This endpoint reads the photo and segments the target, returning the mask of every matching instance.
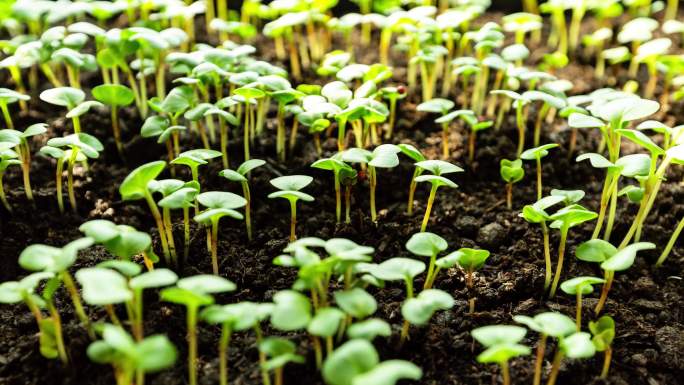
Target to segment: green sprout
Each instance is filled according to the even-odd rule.
[[[312,318],[307,327],[307,332],[312,335],[317,367],[322,367],[323,357],[320,339],[325,337],[327,354],[331,354],[333,350],[333,336],[337,333],[345,319],[346,314],[342,310],[331,307],[325,307],[323,308],[319,308],[315,315]]]
[[[664,248],[655,265],[656,267],[660,267],[665,261],[669,255],[681,233],[684,228],[684,216],[683,216],[671,236],[665,248]],[[1,179],[0,181],[0,187],[1,185]]]
[[[57,159],[57,170],[56,174],[57,198],[60,212],[64,211],[62,200],[62,172],[65,162],[67,167],[67,184],[68,194],[71,206],[75,213],[77,210],[77,203],[74,190],[73,181],[73,175],[74,165],[78,162],[84,162],[89,158],[93,159],[98,158],[99,154],[104,148],[102,144],[98,139],[91,135],[82,133],[72,134],[63,137],[53,138],[48,141],[45,147],[41,148],[42,153],[48,154]],[[70,148],[67,150],[61,150],[65,147]]]
[[[190,239],[190,226],[189,213],[190,207],[196,206],[196,198],[199,193],[199,189],[189,183],[185,183],[186,187],[182,187],[165,196],[165,197],[157,203],[167,213],[166,217],[169,218],[166,223],[170,224],[170,209],[183,209],[184,239],[184,260],[187,260],[189,255]]]
[[[23,163],[18,159],[20,155],[11,149],[7,148],[3,150],[0,149],[0,200],[5,208],[8,212],[12,212],[12,208],[7,199],[6,194],[4,189],[4,185],[3,181],[4,175],[8,167],[12,165],[20,165]],[[5,143],[0,144],[1,149],[7,142],[3,142]]]
[[[566,337],[575,333],[575,325],[570,318],[560,313],[554,312],[545,312],[532,317],[521,315],[515,315],[513,318],[514,321],[525,325],[530,329],[540,334],[540,340],[537,346],[536,354],[534,378],[533,379],[533,385],[540,385],[542,373],[542,369],[547,342],[549,336],[561,341]]]
[[[354,148],[346,150],[341,154],[341,159],[346,162],[367,164],[368,168],[370,191],[370,204],[371,218],[373,222],[377,222],[376,201],[377,173],[377,168],[393,168],[399,165],[399,160],[397,154],[402,150],[394,144],[384,144],[377,147],[371,152],[361,148]]]
[[[567,294],[576,296],[576,330],[581,332],[582,306],[582,296],[593,292],[593,285],[601,283],[605,283],[605,280],[600,278],[588,276],[580,276],[564,281],[561,285],[561,290]]]
[[[475,151],[476,137],[478,132],[488,129],[493,126],[494,122],[492,121],[479,121],[475,115],[465,114],[461,115],[464,120],[468,125],[470,129],[470,134],[468,138],[468,157],[469,163],[473,163],[475,156]]]
[[[438,118],[435,122],[441,124],[442,130],[442,159],[448,159],[450,153],[449,146],[449,124],[456,116],[455,112],[449,114],[449,112],[455,105],[454,101],[440,98],[433,99],[424,101],[416,107],[417,111],[441,114],[442,118]],[[466,110],[461,110],[460,114],[464,114]],[[450,119],[446,119],[447,116]]]
[[[522,160],[520,159],[511,160],[505,159],[500,160],[500,174],[502,178],[506,183],[506,201],[507,207],[510,211],[512,208],[512,192],[513,184],[518,182],[524,178],[525,174],[524,168],[522,166]]]
[[[634,262],[638,251],[654,249],[656,247],[654,243],[644,242],[634,243],[622,249],[618,249],[604,240],[594,239],[585,242],[576,248],[576,255],[578,259],[589,262],[600,263],[600,267],[604,270],[604,276],[605,280],[599,300],[594,310],[596,315],[600,314],[606,302],[608,294],[613,283],[615,272],[627,270]]]
[[[243,193],[243,197],[246,201],[245,208],[245,221],[247,234],[250,241],[252,240],[251,213],[251,194],[249,186],[249,176],[251,171],[266,164],[265,160],[257,159],[252,159],[244,162],[235,170],[225,169],[219,172],[219,175],[231,181],[240,183]]]
[[[177,350],[170,340],[164,335],[159,334],[150,336],[138,341],[134,340],[122,327],[110,324],[103,324],[101,328],[102,340],[93,341],[88,347],[87,354],[92,361],[101,364],[109,364],[113,367],[117,384],[121,385],[133,383],[135,373],[154,373],[173,366],[177,358]]]
[[[73,116],[66,116],[72,119],[73,126],[75,134],[81,132],[80,115],[88,110],[93,105],[85,100],[86,95],[82,90],[70,87],[56,87],[44,91],[38,96],[41,100],[50,104],[66,108],[68,112],[67,115],[71,115],[74,110]],[[81,113],[79,113],[81,109],[86,109]]]
[[[236,285],[227,279],[214,275],[196,275],[178,280],[175,287],[163,289],[160,294],[162,300],[185,306],[186,310],[188,354],[188,380],[191,385],[197,385],[197,332],[196,332],[198,312],[201,307],[212,305],[214,300],[211,294],[215,294],[233,291],[236,289]]]
[[[289,239],[292,243],[296,238],[296,232],[295,230],[297,221],[296,208],[297,201],[301,199],[301,200],[309,202],[314,201],[314,197],[303,192],[299,191],[310,184],[313,180],[313,177],[302,175],[292,175],[288,176],[283,176],[270,180],[270,183],[279,190],[268,195],[269,198],[283,198],[289,201],[291,210],[290,231]]]
[[[407,207],[407,214],[411,216],[413,212],[414,200],[414,196],[417,185],[415,178],[421,175],[424,170],[423,168],[416,166],[412,175],[409,188]],[[421,162],[427,160],[423,154],[417,148],[410,144],[403,143],[398,145],[398,146],[402,153],[410,158],[416,162]]]
[[[124,180],[119,187],[119,192],[124,201],[133,200],[145,199],[155,220],[164,255],[167,260],[170,260],[170,254],[163,219],[149,189],[149,183],[155,179],[163,170],[166,166],[166,162],[162,161],[154,161],[140,166],[132,171]]]
[[[473,288],[473,279],[474,271],[479,270],[490,256],[490,252],[486,250],[466,248],[461,248],[437,261],[437,268],[435,276],[440,269],[453,267],[455,265],[460,266],[466,273],[466,286],[468,290],[472,292]],[[469,300],[469,312],[470,314],[474,313],[475,305],[475,298],[471,297]]]
[[[94,87],[92,90],[93,97],[100,102],[106,105],[110,106],[111,114],[111,120],[114,138],[119,154],[123,156],[123,144],[121,138],[121,132],[118,114],[118,110],[133,103],[135,98],[132,90],[126,86],[110,84],[105,84]]]
[[[30,100],[30,96],[5,88],[0,88],[0,109],[2,112],[6,125],[7,129],[14,129],[14,124],[12,120],[8,105],[17,102],[25,102]]]
[[[95,306],[103,306],[112,322],[120,327],[122,323],[116,314],[114,305],[125,303],[130,304],[133,298],[133,294],[127,284],[127,278],[116,270],[110,268],[100,267],[80,268],[76,273],[76,279],[82,287],[83,299],[88,305]]]
[[[438,188],[442,186],[446,186],[452,188],[458,188],[457,184],[441,175],[456,172],[461,172],[464,170],[457,166],[447,162],[436,160],[427,160],[415,163],[415,166],[433,173],[429,175],[421,175],[414,178],[417,183],[428,182],[431,184],[431,188],[427,203],[426,209],[421,226],[421,232],[425,231],[428,223]]]
[[[607,378],[610,367],[612,355],[612,346],[611,346],[615,336],[615,323],[612,317],[608,316],[603,316],[595,322],[591,321],[589,323],[589,328],[593,336],[592,341],[595,347],[596,351],[604,352],[604,360],[602,370],[600,377],[604,379]]]
[[[552,284],[549,293],[550,298],[554,297],[562,273],[567,237],[570,228],[577,226],[583,223],[597,218],[598,214],[579,205],[574,204],[559,210],[548,218],[553,221],[549,227],[559,229],[560,233],[560,240],[558,248],[558,256],[556,270]]]
[[[28,139],[34,136],[47,132],[47,124],[43,123],[36,123],[26,128],[23,132],[12,129],[6,129],[0,130],[0,142],[5,149],[13,149],[19,156],[21,164],[25,194],[30,202],[34,203],[30,179],[31,159],[31,151]]]
[[[385,134],[385,139],[387,140],[392,138],[394,129],[396,122],[396,111],[398,100],[404,99],[407,95],[406,88],[403,86],[396,87],[385,87],[380,90],[380,92],[383,98],[389,101],[389,108],[390,114],[388,122],[388,128]]]
[[[518,143],[516,157],[520,158],[525,146],[525,137],[527,126],[524,110],[525,105],[531,102],[528,98],[516,92],[508,90],[493,90],[490,94],[497,95],[501,95],[505,96],[513,101],[513,105],[516,110],[516,124],[518,131]]]
[[[549,154],[548,150],[554,148],[558,147],[559,145],[555,143],[550,143],[552,144],[547,144],[537,147],[526,150],[521,154],[520,153],[520,158],[524,160],[535,160],[537,169],[537,200],[541,199],[543,194],[542,183],[542,174],[541,159]]]
[[[436,269],[437,255],[447,249],[448,245],[446,240],[438,235],[430,232],[420,232],[412,235],[405,245],[406,249],[416,256],[429,257],[429,261],[428,270],[423,289],[431,289],[437,272]]]
[[[426,267],[424,263],[415,259],[395,257],[376,265],[371,265],[367,266],[368,272],[375,277],[383,281],[403,281],[406,288],[406,299],[414,298],[414,278],[424,272]],[[409,321],[405,318],[401,332],[400,343],[402,343],[408,338],[409,326]]]
[[[344,170],[348,172],[353,170],[353,168],[339,158],[342,156],[334,156],[330,158],[320,159],[312,163],[311,167],[326,170],[332,171],[334,176],[334,183],[336,202],[336,206],[335,210],[337,223],[341,223],[341,209],[342,205],[341,190],[341,176]]]
[[[269,337],[262,340],[258,347],[261,354],[271,358],[262,364],[262,370],[274,372],[274,385],[283,385],[283,371],[285,366],[289,363],[297,363],[301,364],[305,363],[305,359],[303,356],[296,354],[296,345],[292,342],[283,338],[277,337]]]
[[[380,362],[379,354],[370,342],[364,339],[353,339],[346,342],[336,349],[325,361],[322,371],[323,379],[327,385],[394,385],[402,379],[418,381],[422,376],[422,370],[410,362],[402,360],[391,360]]]
[[[477,356],[477,361],[481,363],[496,363],[500,365],[503,379],[503,385],[510,385],[511,381],[508,362],[512,358],[530,354],[530,348],[519,343],[524,337],[526,333],[525,329],[521,327],[510,325],[491,325],[473,329],[471,333],[474,339],[488,348]]]
[[[211,227],[211,233],[210,238],[212,269],[215,275],[219,275],[218,256],[218,224],[220,219],[225,216],[240,220],[244,218],[242,214],[235,210],[245,206],[247,202],[244,198],[230,192],[214,191],[198,194],[196,200],[207,209],[202,211],[194,217],[195,221]]]
[[[214,115],[218,115],[219,124],[220,146],[223,165],[225,168],[229,167],[228,146],[228,132],[229,132],[227,124],[234,126],[238,126],[240,121],[232,114],[217,107],[213,107],[206,110],[203,115],[208,118]]]
[[[403,317],[412,324],[421,326],[426,324],[437,310],[450,310],[454,305],[455,301],[451,295],[444,291],[436,289],[427,289],[420,292],[416,297],[408,299],[402,304],[401,312]]]
[[[573,334],[559,339],[559,343],[553,360],[551,372],[546,385],[555,385],[562,361],[564,357],[575,359],[589,358],[595,355],[596,349],[591,339],[591,334],[584,332],[576,332]]]
[[[198,184],[199,184],[199,176],[198,172],[199,166],[208,164],[209,160],[219,157],[221,153],[217,151],[209,149],[192,149],[194,150],[185,151],[181,153],[169,163],[184,165],[190,168],[192,180]]]

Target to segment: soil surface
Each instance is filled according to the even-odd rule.
[[[470,331],[478,326],[512,323],[513,314],[533,315],[548,309],[574,315],[575,298],[560,293],[552,301],[543,296],[544,267],[540,229],[517,216],[522,206],[535,200],[534,164],[526,164],[526,178],[514,187],[514,211],[506,210],[504,184],[499,175],[499,159],[514,157],[517,135],[512,115],[499,131],[487,130],[478,135],[475,164],[467,164],[464,148],[469,132],[457,123],[451,128],[452,161],[467,169],[453,178],[460,188],[439,190],[428,230],[447,239],[450,251],[469,246],[491,250],[492,256],[475,277],[476,312],[468,315],[464,275],[457,268],[441,274],[434,286],[452,293],[457,302],[451,311],[438,312],[425,328],[411,327],[409,342],[397,348],[401,317],[402,286],[389,284],[383,289],[370,289],[379,302],[378,315],[393,325],[393,338],[374,342],[383,359],[401,358],[412,361],[425,371],[420,385],[493,384],[501,380],[496,366],[479,364],[474,360],[481,347],[471,339]],[[266,135],[253,147],[253,157],[267,160],[267,165],[252,172],[254,241],[247,241],[243,224],[226,218],[221,223],[219,239],[220,274],[237,283],[237,292],[217,296],[217,302],[269,301],[276,291],[291,287],[296,277],[296,271],[271,264],[287,243],[289,212],[287,203],[266,198],[273,189],[268,180],[279,175],[308,174],[316,179],[305,191],[316,197],[316,202],[299,204],[297,230],[298,236],[344,237],[375,248],[375,262],[398,256],[410,256],[403,245],[419,229],[428,192],[426,186],[418,186],[414,216],[405,215],[407,193],[413,165],[405,156],[397,169],[379,171],[378,197],[379,221],[374,225],[369,218],[367,181],[354,186],[351,225],[335,224],[332,174],[309,167],[318,158],[309,137],[301,132],[296,149],[284,165],[275,160],[275,114],[271,114]],[[102,139],[107,150],[91,164],[88,173],[79,170],[76,182],[79,212],[60,215],[55,201],[54,162],[36,155],[33,163],[32,178],[35,198],[35,208],[25,199],[18,168],[8,172],[4,181],[15,213],[2,213],[0,225],[0,281],[18,279],[26,274],[15,262],[23,248],[32,243],[62,245],[80,236],[78,226],[88,219],[103,218],[157,235],[148,207],[138,202],[123,202],[118,194],[118,185],[135,166],[165,157],[164,148],[137,136],[141,122],[133,110],[123,110],[122,117],[125,142],[125,161],[120,160],[111,137],[108,113],[90,114],[83,121],[84,130]],[[680,240],[662,269],[654,269],[657,251],[640,253],[633,267],[617,276],[604,312],[614,317],[617,327],[611,372],[607,380],[598,380],[603,357],[599,352],[594,359],[564,362],[558,384],[678,384],[684,374],[684,287],[682,283],[684,251]],[[3,306],[0,312],[0,385],[55,384],[94,385],[115,383],[110,367],[91,363],[84,352],[90,342],[78,323],[64,290],[57,296],[72,364],[67,367],[39,355],[36,323],[25,305]],[[560,120],[545,127],[541,143],[560,142],[562,147],[544,159],[544,189],[583,189],[587,194],[582,204],[597,211],[603,174],[586,163],[576,163],[567,150],[569,131]],[[147,384],[183,385],[186,380],[185,311],[180,307],[158,301],[158,292],[150,291],[145,298],[145,332],[167,334],[179,349],[179,360],[173,368],[147,377]],[[684,189],[681,185],[682,168],[672,167],[645,227],[642,239],[664,246],[678,220],[684,215]],[[430,158],[438,158],[441,150],[440,131],[430,116],[415,112],[416,99],[401,101],[394,143],[413,143]],[[229,363],[231,384],[246,385],[259,384],[258,356],[253,333],[236,333],[230,346]],[[48,134],[33,140],[34,152],[48,139],[72,130],[62,111],[49,107],[34,96],[30,113],[15,120],[18,127],[46,120],[50,126]],[[218,383],[217,343],[220,329],[200,323],[199,332],[199,383]],[[298,345],[298,352],[307,355],[307,365],[290,364],[285,371],[285,385],[311,385],[323,383],[316,369],[309,338],[303,333],[291,333],[286,336]],[[626,79],[620,71],[599,82],[593,80],[591,62],[582,58],[556,74],[577,84],[572,93],[587,92],[612,83],[620,87]],[[602,275],[597,266],[575,260],[574,247],[591,236],[593,223],[571,229],[563,279],[581,275]],[[212,271],[203,230],[194,226],[190,257],[179,272],[183,276]],[[239,192],[238,186],[218,176],[220,161],[199,169],[203,191],[218,190]],[[621,201],[612,242],[619,242],[629,226],[638,207]],[[525,357],[510,362],[514,383],[531,383],[534,359]],[[90,266],[111,257],[101,248],[94,247],[81,253],[75,268]],[[596,151],[599,139],[598,132],[579,132],[576,154]],[[667,113],[655,117],[665,122],[684,122],[682,103],[675,103]],[[238,139],[230,143],[232,167],[240,160],[242,144]],[[597,299],[596,292],[585,297],[585,328]],[[272,61],[271,42],[258,41],[259,57]],[[336,139],[324,140],[324,157],[336,152]],[[368,63],[375,59],[375,52],[360,51],[358,57]],[[92,319],[105,319],[102,309],[88,308]],[[534,347],[539,337],[530,331],[524,342]],[[396,56],[397,83],[405,60]],[[556,255],[558,232],[552,232],[552,256]],[[548,346],[545,368],[548,372],[554,347]],[[196,139],[182,141],[186,150],[200,142]],[[180,222],[176,224],[177,245],[182,243]],[[185,170],[177,168],[177,177],[190,179]],[[279,334],[267,328],[266,334]]]

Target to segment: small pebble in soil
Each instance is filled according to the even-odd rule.
[[[507,230],[501,225],[495,222],[486,225],[479,230],[477,238],[477,242],[482,245],[487,247],[494,248],[498,247],[502,243],[505,238],[507,234]]]
[[[466,215],[467,216],[459,216],[456,220],[455,225],[456,229],[466,237],[472,238],[476,236],[480,223],[475,217],[470,216]]]

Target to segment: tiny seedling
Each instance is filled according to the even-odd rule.
[[[296,345],[292,342],[286,339],[278,337],[267,337],[260,342],[258,347],[260,352],[270,359],[262,364],[262,370],[267,372],[274,371],[274,385],[283,385],[283,371],[285,366],[289,363],[295,363],[304,364],[306,359],[302,356],[296,353]]]
[[[12,208],[6,196],[3,179],[4,179],[4,175],[8,167],[12,165],[20,165],[23,163],[19,159],[19,154],[11,149],[8,148],[4,150],[0,149],[0,200],[5,208],[8,212],[12,212]],[[0,147],[5,143],[1,143],[0,146]]]
[[[463,169],[457,166],[447,162],[436,160],[427,160],[425,161],[418,162],[414,165],[424,170],[431,172],[431,175],[420,175],[415,178],[415,182],[429,182],[431,187],[423,220],[421,226],[421,232],[425,232],[430,216],[436,195],[437,189],[442,186],[446,186],[452,188],[458,188],[457,184],[441,175],[457,172],[463,172]]]
[[[592,341],[595,347],[596,351],[604,352],[604,360],[600,378],[606,379],[609,372],[612,356],[612,343],[615,337],[615,323],[612,317],[608,316],[603,316],[595,322],[591,321],[589,323],[589,328],[593,336]]]
[[[536,352],[535,371],[533,385],[539,385],[541,382],[542,369],[547,342],[549,336],[559,341],[575,332],[575,325],[570,318],[560,313],[554,312],[545,312],[532,317],[521,315],[517,315],[513,317],[514,321],[525,325],[532,330],[540,334],[540,340],[538,344]]]
[[[183,209],[184,245],[184,260],[187,260],[189,254],[190,240],[190,214],[189,216],[190,207],[196,207],[196,198],[199,193],[199,189],[197,185],[193,185],[193,182],[189,182],[185,184],[185,186],[178,189],[169,194],[159,201],[158,204],[165,212],[170,212],[171,209]],[[169,218],[167,224],[171,223]],[[170,232],[171,236],[172,238],[172,232]]]
[[[388,337],[391,335],[391,326],[385,321],[378,318],[371,318],[363,321],[353,323],[347,330],[347,336],[351,339],[364,339],[370,341],[374,340],[377,336]]]
[[[231,181],[240,183],[243,193],[243,197],[246,201],[245,210],[245,221],[247,234],[249,240],[252,240],[251,213],[251,194],[249,186],[249,176],[251,171],[266,164],[265,160],[258,159],[252,159],[244,162],[235,170],[225,169],[219,172],[219,175]]]
[[[20,93],[16,91],[5,88],[0,88],[0,109],[2,112],[6,125],[6,129],[14,129],[14,125],[11,116],[8,105],[17,102],[25,102],[30,100],[30,96]]]
[[[12,149],[18,154],[21,164],[25,194],[29,201],[34,205],[33,194],[30,180],[31,160],[31,151],[28,139],[34,136],[47,132],[47,124],[43,123],[36,123],[26,128],[23,132],[12,129],[6,129],[0,130],[0,148],[5,150]]]
[[[424,170],[422,167],[415,166],[413,174],[411,178],[409,189],[407,207],[407,214],[411,216],[413,212],[414,200],[414,196],[417,185],[415,178],[421,175]],[[404,143],[398,145],[402,153],[410,158],[416,162],[421,162],[427,160],[423,154],[414,146],[410,144],[402,144]]]
[[[506,201],[507,207],[510,211],[512,208],[512,192],[513,184],[518,182],[524,178],[525,174],[521,159],[516,159],[512,161],[507,159],[502,159],[500,163],[500,174],[502,178],[506,183]]]
[[[665,261],[668,257],[684,227],[684,216],[683,216],[671,236],[665,248],[664,248],[655,265],[656,267],[660,267]],[[1,179],[0,181],[0,188],[1,186]]]
[[[490,256],[490,252],[486,250],[466,248],[462,248],[454,252],[437,261],[437,270],[435,274],[441,269],[453,267],[456,264],[466,271],[466,286],[469,291],[473,291],[473,276],[475,270],[479,270]],[[469,300],[469,313],[474,313],[475,303],[475,298],[472,296]]]
[[[133,91],[129,88],[125,86],[116,84],[104,84],[94,87],[92,90],[93,97],[100,102],[106,105],[110,106],[111,114],[111,121],[115,143],[119,153],[123,158],[123,144],[121,138],[121,130],[119,121],[118,110],[131,104],[134,102],[135,98]]]
[[[416,297],[408,299],[403,303],[401,310],[402,316],[412,324],[421,326],[427,324],[435,312],[441,310],[450,310],[454,305],[454,300],[451,295],[444,291],[436,289],[428,289],[420,292]]]
[[[600,263],[600,267],[604,270],[604,276],[605,280],[599,300],[595,308],[595,314],[598,315],[602,310],[613,282],[615,272],[627,270],[634,262],[638,251],[654,249],[656,247],[654,243],[644,242],[634,243],[622,249],[617,249],[611,244],[605,241],[596,239],[585,242],[578,246],[575,252],[578,259],[589,262]]]
[[[439,98],[429,100],[425,101],[416,107],[417,111],[434,113],[439,114],[443,117],[446,117],[451,109],[455,106],[454,102],[450,100]],[[450,153],[449,146],[449,123],[458,116],[453,114],[447,119],[438,118],[435,122],[440,124],[442,128],[442,155],[443,159],[448,159]]]
[[[427,275],[425,280],[423,290],[432,288],[436,274],[436,267],[437,255],[447,249],[448,245],[446,240],[438,235],[430,232],[422,232],[413,234],[406,244],[406,249],[417,256],[430,257]]]
[[[192,180],[198,184],[199,184],[199,177],[198,170],[200,166],[207,165],[209,160],[214,159],[222,155],[218,151],[207,149],[195,149],[187,151],[181,153],[169,163],[174,164],[184,165],[190,168]]]
[[[582,305],[582,296],[593,292],[593,285],[605,283],[605,280],[600,278],[588,276],[579,276],[563,282],[561,285],[561,290],[567,294],[576,296],[576,327],[577,331],[581,331]]]
[[[522,95],[516,92],[508,90],[493,90],[490,94],[497,95],[501,95],[505,96],[513,101],[513,105],[516,110],[516,123],[518,131],[518,143],[516,156],[520,158],[525,146],[525,137],[527,126],[526,118],[524,112],[524,108],[526,104],[530,103],[530,100],[526,98]],[[504,109],[500,109],[501,113],[503,113]]]
[[[240,220],[244,218],[242,214],[235,210],[245,206],[247,201],[238,195],[229,192],[213,191],[198,194],[196,198],[199,203],[206,208],[194,217],[194,221],[211,227],[211,242],[210,240],[211,252],[212,270],[215,275],[219,275],[218,256],[218,228],[219,220],[225,216]]]
[[[175,287],[163,289],[160,294],[162,300],[186,306],[187,335],[188,349],[188,379],[190,385],[197,385],[197,335],[196,331],[198,312],[201,307],[212,305],[214,300],[211,294],[223,293],[236,290],[236,285],[227,279],[213,275],[196,275],[178,280]]]
[[[313,177],[302,175],[292,175],[288,176],[283,176],[270,180],[270,183],[279,190],[268,195],[269,198],[283,198],[289,200],[291,210],[290,231],[290,235],[289,237],[290,243],[296,239],[296,224],[297,220],[296,209],[296,204],[299,199],[309,202],[314,201],[314,197],[303,192],[299,191],[310,184],[313,180]]]
[[[546,385],[555,385],[563,358],[565,357],[573,359],[591,358],[595,355],[596,349],[591,339],[591,334],[584,332],[575,332],[575,333],[563,338],[559,339],[559,343],[554,357],[550,374]]]
[[[493,325],[481,327],[471,331],[472,337],[487,348],[484,352],[480,353],[477,357],[477,361],[481,363],[498,363],[501,367],[503,381],[503,385],[510,385],[511,381],[508,362],[511,359],[522,355],[526,355],[530,354],[530,348],[518,343],[525,337],[526,331],[523,327],[509,325]]]
[[[526,160],[535,160],[536,164],[537,172],[537,200],[541,199],[543,195],[542,182],[542,172],[541,159],[549,154],[548,150],[560,146],[553,142],[552,144],[547,144],[524,151],[520,156],[521,159]]]
[[[312,336],[315,353],[317,367],[320,368],[323,362],[323,356],[320,339],[324,338],[326,342],[327,353],[330,354],[333,350],[333,337],[339,330],[346,315],[342,310],[332,307],[323,307],[318,310],[309,323],[307,327],[307,332]]]
[[[140,254],[143,255],[145,264],[149,271],[153,269],[153,263],[158,261],[158,257],[151,251],[152,243],[152,239],[147,233],[141,232],[130,226],[124,225],[119,225],[107,220],[92,220],[83,223],[78,229],[97,244],[103,245],[108,252],[124,261],[129,261]]]
[[[335,210],[337,223],[341,223],[341,204],[342,200],[341,195],[341,175],[345,169],[348,172],[353,171],[352,167],[340,159],[342,156],[334,156],[330,158],[320,159],[314,162],[310,167],[332,171],[334,176],[334,183],[336,202]]]

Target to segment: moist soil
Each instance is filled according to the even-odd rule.
[[[401,324],[402,286],[390,283],[383,289],[370,289],[379,304],[377,315],[393,325],[393,337],[374,341],[383,359],[407,359],[425,371],[420,384],[494,384],[501,380],[497,366],[478,364],[474,358],[481,350],[469,333],[478,326],[512,323],[513,314],[533,315],[550,309],[573,316],[575,299],[560,292],[553,300],[543,296],[544,267],[540,229],[517,216],[523,205],[535,201],[534,165],[526,164],[526,178],[514,186],[514,210],[506,209],[504,184],[499,175],[499,160],[514,157],[517,135],[512,115],[497,132],[493,129],[478,134],[475,163],[467,164],[464,146],[468,133],[462,125],[454,124],[451,130],[451,160],[467,169],[453,178],[460,188],[439,190],[428,229],[449,241],[449,250],[472,246],[492,251],[492,256],[476,275],[473,291],[466,290],[463,272],[454,268],[441,274],[434,286],[453,295],[457,304],[449,311],[438,312],[426,327],[411,327],[410,340],[400,347],[397,338]],[[244,301],[270,301],[275,292],[292,286],[297,272],[271,263],[287,244],[289,208],[286,202],[267,199],[271,177],[304,173],[316,177],[306,191],[317,198],[314,203],[299,203],[297,236],[344,237],[375,248],[375,262],[409,254],[403,245],[419,229],[429,189],[419,185],[412,217],[406,214],[407,191],[414,165],[404,156],[398,168],[378,171],[378,222],[374,225],[369,217],[367,180],[353,187],[352,224],[335,224],[332,174],[309,167],[318,157],[309,137],[302,132],[285,165],[275,159],[275,120],[270,118],[265,135],[252,147],[253,157],[267,160],[267,165],[252,172],[254,240],[248,242],[242,223],[227,219],[222,220],[219,236],[220,274],[238,284],[236,292],[217,296],[217,304]],[[106,151],[91,163],[87,173],[77,169],[76,190],[79,206],[76,213],[69,210],[60,215],[55,199],[54,162],[39,156],[34,157],[32,173],[35,207],[25,199],[19,169],[8,171],[4,182],[15,212],[0,214],[0,281],[15,280],[27,274],[17,264],[18,255],[28,244],[41,243],[60,246],[80,236],[78,226],[89,219],[104,218],[149,232],[157,243],[155,226],[146,206],[138,202],[123,202],[116,189],[133,167],[165,157],[164,148],[137,135],[142,122],[132,109],[121,111],[125,143],[125,161],[116,152],[107,111],[85,116],[82,127],[105,142]],[[617,275],[603,314],[614,316],[617,327],[611,371],[607,379],[599,380],[603,354],[581,361],[564,360],[558,384],[678,384],[684,374],[683,285],[684,252],[679,241],[664,266],[655,270],[656,251],[640,253],[633,267]],[[78,322],[65,292],[59,291],[56,302],[61,313],[71,364],[67,366],[39,355],[36,323],[25,305],[3,306],[0,312],[0,385],[55,384],[94,385],[115,383],[111,368],[91,362],[84,353],[90,341]],[[567,153],[569,132],[558,118],[555,126],[546,125],[541,141],[562,143],[543,161],[544,189],[581,189],[587,192],[582,204],[597,211],[604,173],[574,159],[576,154],[597,151],[598,132],[580,132],[575,154]],[[145,331],[167,334],[179,349],[179,358],[174,368],[147,377],[147,384],[184,385],[186,377],[185,309],[159,301],[158,292],[150,291],[145,295]],[[647,222],[641,239],[653,242],[662,250],[678,220],[684,215],[684,193],[681,169],[671,171]],[[394,143],[411,143],[435,160],[441,153],[441,134],[432,117],[415,112],[416,100],[400,101]],[[258,354],[253,333],[235,333],[229,352],[230,384],[259,385]],[[46,120],[50,126],[48,134],[33,140],[34,152],[48,139],[72,130],[63,112],[33,98],[29,114],[20,114],[15,121],[18,128]],[[595,82],[590,61],[580,58],[556,74],[577,84],[574,92],[586,92],[611,84],[621,86],[626,79],[623,69]],[[199,383],[218,383],[217,327],[199,324]],[[285,385],[323,385],[315,366],[311,344],[304,333],[286,334],[307,357],[306,365],[289,364],[285,371]],[[602,275],[598,266],[574,259],[574,247],[591,236],[592,224],[571,229],[563,279],[581,275]],[[178,274],[185,276],[212,271],[204,231],[193,225],[191,252]],[[203,191],[218,190],[239,192],[238,186],[218,176],[220,161],[199,169]],[[619,242],[630,225],[637,206],[620,201],[612,242]],[[531,383],[533,374],[533,357],[529,356],[511,361],[513,383]],[[101,247],[93,247],[80,253],[75,270],[112,258]],[[655,118],[665,122],[684,121],[681,102]],[[241,162],[242,144],[238,138],[230,141],[231,167]],[[275,62],[269,41],[257,41],[258,57]],[[584,298],[584,329],[598,297],[596,292]],[[323,140],[324,157],[337,150],[336,139]],[[400,82],[405,60],[396,56],[395,82]],[[359,51],[360,62],[373,63],[376,53]],[[102,309],[88,308],[91,319],[106,319]],[[548,346],[544,370],[549,373],[554,346]],[[177,245],[182,244],[182,229],[177,216],[175,232]],[[524,342],[534,348],[539,337],[530,331]],[[184,141],[185,149],[199,148],[199,138]],[[554,263],[559,236],[554,231],[551,240]],[[475,313],[468,314],[467,299],[476,297]],[[185,169],[176,168],[176,178],[190,179]],[[266,335],[281,334],[266,327]],[[639,83],[644,84],[646,74],[640,73]],[[322,82],[309,74],[308,81]],[[635,150],[625,144],[624,153]],[[94,87],[97,78],[85,83]]]

